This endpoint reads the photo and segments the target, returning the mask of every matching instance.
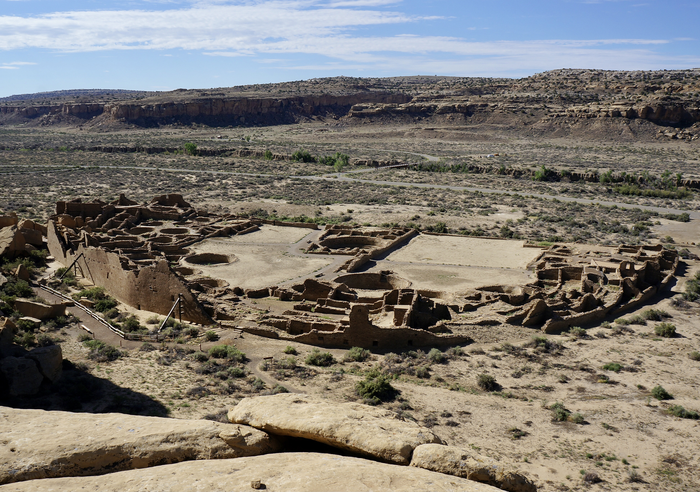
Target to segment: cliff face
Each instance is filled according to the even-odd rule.
[[[24,106],[8,106],[0,107],[0,114],[22,118],[33,119],[43,117],[48,123],[61,121],[61,117],[71,116],[86,120],[97,116],[115,121],[127,122],[143,126],[151,126],[185,120],[214,125],[223,124],[262,124],[291,123],[304,116],[332,114],[338,117],[344,116],[353,105],[361,103],[399,104],[411,101],[411,95],[369,92],[346,95],[319,95],[279,98],[203,98],[187,101],[150,102],[146,104],[137,102],[126,102],[83,104],[73,104]]]
[[[633,72],[567,69],[547,72],[520,79],[463,78],[449,77],[409,77],[353,79],[343,77],[273,84],[201,90],[178,90],[170,92],[123,95],[76,94],[72,96],[0,100],[0,124],[27,123],[34,126],[59,125],[105,125],[102,129],[117,128],[122,124],[150,127],[164,125],[197,123],[211,126],[292,124],[314,115],[337,119],[343,118],[362,123],[377,116],[379,122],[412,122],[428,118],[443,122],[514,124],[517,128],[540,121],[546,125],[556,117],[575,124],[585,133],[586,119],[605,118],[617,124],[639,120],[663,127],[689,128],[700,123],[700,70]],[[693,128],[689,134],[672,132],[670,138],[699,139],[697,129]]]

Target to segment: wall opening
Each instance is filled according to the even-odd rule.
[[[375,347],[379,345],[379,342],[377,341],[373,341],[372,343],[373,347],[374,345]]]

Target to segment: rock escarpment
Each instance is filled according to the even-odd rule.
[[[238,423],[227,424],[202,420],[184,420],[116,414],[80,414],[64,412],[0,408],[0,434],[4,437],[0,451],[0,482],[5,490],[99,490],[103,491],[238,490],[262,489],[292,491],[425,490],[495,491],[494,486],[513,492],[533,492],[537,489],[526,477],[493,461],[459,449],[443,445],[439,437],[412,421],[404,421],[391,411],[353,403],[338,403],[306,395],[279,394],[245,399],[230,411],[229,418],[235,422],[248,422],[260,429]],[[289,440],[288,435],[330,445],[327,454],[295,451],[300,441]],[[349,453],[364,457],[343,456]]]
[[[93,475],[191,460],[236,458],[279,451],[279,442],[264,432],[242,425],[223,424],[204,420],[183,420],[115,414],[88,414],[35,410],[21,410],[3,407],[0,411],[0,433],[3,437],[3,444],[0,448],[0,484],[44,478]],[[31,482],[30,490],[40,490],[38,486]]]
[[[494,487],[465,479],[416,468],[394,466],[358,458],[316,453],[282,453],[269,455],[234,459],[197,461],[113,473],[106,477],[77,477],[42,480],[7,485],[3,487],[3,492],[49,490],[56,492],[73,492],[77,490],[98,490],[102,492],[208,491],[249,492],[255,488],[273,491],[296,492],[362,492],[374,490],[401,492],[427,491],[436,492],[497,492]]]
[[[277,435],[305,438],[348,451],[388,462],[405,465],[409,464],[414,449],[421,444],[442,442],[432,431],[413,422],[401,420],[392,412],[382,409],[354,403],[335,404],[319,398],[306,395],[281,394],[272,396],[246,398],[229,412],[228,417],[231,422],[249,425]]]
[[[5,393],[11,396],[26,396],[38,394],[43,383],[52,383],[58,381],[62,373],[62,350],[60,346],[54,345],[43,347],[37,347],[29,351],[13,343],[13,339],[17,332],[15,324],[9,319],[0,318],[0,394]]]

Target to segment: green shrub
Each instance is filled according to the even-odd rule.
[[[586,330],[581,327],[576,326],[569,328],[568,334],[576,339],[583,338],[584,338],[588,335],[587,334]]]
[[[232,377],[237,378],[241,378],[246,376],[246,372],[244,369],[237,367],[233,367],[228,370],[229,375]]]
[[[533,336],[530,341],[524,346],[533,348],[535,352],[546,353],[557,353],[562,350],[563,346],[557,342],[550,339],[544,336]]]
[[[669,317],[668,313],[666,311],[655,309],[649,309],[642,312],[641,316],[645,319],[651,321],[660,321],[664,318]]]
[[[273,153],[268,149],[269,150],[265,150],[264,155],[265,156],[263,156],[265,160],[273,160]]]
[[[204,337],[206,341],[216,341],[219,339],[219,335],[215,332],[212,330],[208,330],[210,331],[205,332]]]
[[[662,386],[658,385],[653,388],[652,387],[651,393],[653,397],[659,400],[666,400],[673,399],[673,396],[665,390]]]
[[[184,144],[184,152],[189,155],[193,155],[191,156],[197,155],[197,145],[189,142]]]
[[[16,298],[19,297],[28,298],[33,296],[34,292],[26,281],[13,277],[9,277],[7,282],[0,290],[2,293],[4,301],[9,304],[13,303]]]
[[[584,417],[579,413],[572,413],[561,403],[557,402],[549,407],[552,412],[553,416],[553,420],[561,422],[568,421],[577,424],[583,424],[585,421]]]
[[[199,351],[192,354],[192,358],[196,361],[199,362],[206,362],[209,358],[209,356],[204,352]]]
[[[160,319],[157,315],[152,315],[146,320],[146,324],[154,325],[159,324],[160,324],[161,320]]]
[[[120,350],[99,340],[88,340],[83,343],[90,351],[87,357],[98,362],[103,362],[114,361],[123,355]]]
[[[126,319],[125,319],[121,326],[123,331],[127,333],[139,332],[140,331],[145,331],[145,328],[141,325],[136,317],[132,316]]]
[[[536,170],[532,179],[536,181],[546,181],[551,175],[551,171],[548,169],[543,165],[537,170]]]
[[[229,359],[238,362],[244,362],[247,360],[246,355],[234,346],[230,345],[225,345],[217,345],[209,349],[208,353],[210,357],[222,359],[223,358]]]
[[[287,346],[284,350],[283,352],[286,354],[291,355],[297,355],[298,353],[296,349],[292,346]]]
[[[485,373],[477,375],[477,383],[478,387],[485,391],[496,391],[501,388],[494,377]]]
[[[679,405],[673,405],[668,409],[668,413],[677,417],[696,420],[700,419],[700,414],[697,413],[699,412],[687,410],[683,407]]]
[[[448,349],[447,348],[446,355],[450,358],[455,358],[464,355],[464,351],[462,347],[456,346],[458,347],[452,347]]]
[[[565,408],[563,404],[557,402],[548,408],[553,412],[553,419],[560,422],[567,421],[570,415],[570,411]]]
[[[416,369],[415,373],[416,377],[423,379],[427,379],[430,378],[430,372],[429,367],[425,366],[421,366],[417,368]]]
[[[264,381],[263,380],[259,378],[255,378],[251,383],[251,387],[256,391],[262,391],[265,387],[266,386]]]
[[[673,324],[666,322],[662,322],[655,327],[654,331],[656,335],[667,338],[671,338],[675,337],[676,333],[676,328]]]
[[[302,150],[295,151],[292,155],[292,161],[297,162],[311,163],[316,162],[316,158],[311,155],[308,151]]]
[[[94,309],[99,312],[105,312],[114,309],[117,305],[117,301],[109,296],[108,298],[97,300],[99,301],[95,302]]]
[[[688,354],[689,358],[694,361],[700,361],[700,352],[696,351],[694,351]]]
[[[622,367],[619,363],[608,363],[603,366],[603,370],[607,370],[612,371],[618,373],[621,371]]]
[[[95,303],[94,310],[103,313],[117,307],[117,301],[106,293],[104,287],[94,287],[92,288],[82,290],[72,296],[74,300],[78,301],[83,297],[89,299]]]
[[[432,348],[429,352],[427,356],[429,361],[433,363],[438,363],[440,364],[446,362],[447,359],[445,355],[440,350],[436,348]]]
[[[108,309],[108,310],[104,312],[105,317],[109,318],[107,319],[112,319],[116,318],[120,314],[118,310],[119,309],[113,308],[112,309]]]
[[[362,362],[368,359],[371,354],[369,350],[364,349],[360,347],[352,347],[347,353],[344,360],[352,360],[358,362]]]
[[[683,295],[684,298],[689,301],[695,301],[700,299],[700,272],[697,272],[694,277],[690,279],[686,282],[685,291]]]
[[[16,327],[17,327],[19,331],[32,332],[35,330],[35,324],[33,321],[26,319],[20,319],[16,321]]]
[[[306,357],[305,362],[307,365],[320,366],[326,367],[331,365],[336,362],[332,354],[325,352],[320,352],[319,348],[314,348],[310,354]]]
[[[368,403],[377,404],[383,401],[391,401],[396,397],[397,391],[390,383],[388,379],[383,375],[380,374],[376,371],[373,372],[367,375],[365,379],[356,383],[355,390],[357,395],[365,399]]]
[[[199,334],[199,328],[191,326],[183,330],[182,334],[191,338],[196,338]]]
[[[14,343],[23,347],[28,348],[36,345],[36,339],[34,334],[30,332],[21,332],[12,339]]]
[[[272,390],[272,394],[289,393],[289,390],[283,386],[279,384],[277,384]]]

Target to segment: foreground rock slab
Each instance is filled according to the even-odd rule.
[[[303,438],[323,443],[338,448],[384,461],[405,465],[410,463],[413,450],[418,446],[429,443],[441,443],[441,439],[429,430],[413,422],[400,420],[394,412],[356,403],[338,403],[306,395],[286,394],[245,398],[227,414],[229,419],[233,423],[249,425],[273,434]]]
[[[83,414],[67,412],[15,409],[0,406],[0,434],[2,441],[0,448],[0,484],[43,478],[93,475],[122,470],[147,467],[190,460],[252,456],[279,450],[277,441],[261,431],[250,427],[199,420],[184,420],[116,414]]]
[[[317,453],[280,453],[261,456],[222,460],[193,461],[138,470],[122,471],[105,476],[48,479],[5,485],[2,492],[21,491],[63,492],[86,491],[115,492],[167,492],[171,491],[250,492],[255,487],[271,492],[364,492],[368,491],[401,492],[429,491],[434,492],[497,492],[494,487],[460,478],[441,474],[421,469],[374,462],[365,459]]]
[[[510,492],[534,492],[538,489],[530,480],[518,473],[508,470],[494,461],[479,456],[475,456],[467,451],[457,447],[432,444],[427,444],[417,447],[414,451],[411,466],[451,475],[489,484]]]

